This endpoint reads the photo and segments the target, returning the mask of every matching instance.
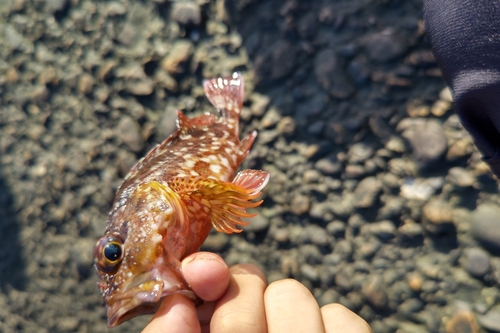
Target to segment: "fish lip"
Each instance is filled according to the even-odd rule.
[[[108,319],[107,324],[109,328],[115,327],[120,324],[139,315],[156,313],[164,297],[178,293],[182,293],[191,299],[196,301],[198,299],[194,292],[182,283],[170,283],[150,272],[145,272],[135,278],[123,288],[123,292],[110,298],[106,301],[107,315]]]
[[[165,284],[162,280],[147,273],[143,273],[135,278],[125,286],[122,292],[109,298],[106,302],[108,320],[107,324],[109,328],[114,327],[127,320],[142,314],[154,313],[159,306],[165,288]]]

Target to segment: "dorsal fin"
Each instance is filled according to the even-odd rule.
[[[244,80],[240,73],[236,72],[230,76],[207,80],[203,83],[204,91],[208,99],[211,103],[221,114],[224,118],[232,119],[237,123],[239,120],[239,116],[241,112],[244,94]]]

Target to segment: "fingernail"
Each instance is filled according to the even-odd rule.
[[[183,261],[183,265],[191,263],[198,260],[212,261],[216,261],[221,263],[225,263],[223,259],[219,256],[215,254],[207,252],[199,252],[191,255]]]

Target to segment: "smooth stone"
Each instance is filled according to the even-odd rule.
[[[471,231],[474,238],[480,242],[487,249],[498,254],[500,253],[500,208],[496,205],[487,203],[479,206],[471,213]]]
[[[132,151],[137,152],[141,151],[144,145],[144,141],[141,135],[141,131],[140,126],[132,117],[128,116],[123,116],[120,120],[117,127],[117,133],[120,138]]]
[[[462,264],[463,268],[472,276],[478,278],[483,278],[490,270],[490,257],[488,253],[484,250],[480,248],[468,248],[463,251]]]

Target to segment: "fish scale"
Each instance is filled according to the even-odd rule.
[[[213,226],[218,232],[237,233],[243,231],[237,227],[250,223],[241,219],[253,217],[246,209],[259,206],[263,201],[255,201],[269,180],[269,173],[259,170],[243,170],[235,176],[236,171],[247,155],[257,135],[255,131],[240,141],[238,123],[243,101],[244,84],[242,76],[237,72],[231,76],[204,81],[204,90],[208,99],[219,113],[218,117],[212,114],[206,114],[190,119],[181,112],[177,112],[177,131],[153,149],[133,167],[118,190],[108,219],[104,236],[99,239],[94,248],[94,264],[99,280],[98,284],[107,308],[108,326],[113,327],[136,316],[156,312],[163,298],[178,293],[183,294],[199,304],[199,300],[183,278],[180,265],[182,259],[198,250]]]

